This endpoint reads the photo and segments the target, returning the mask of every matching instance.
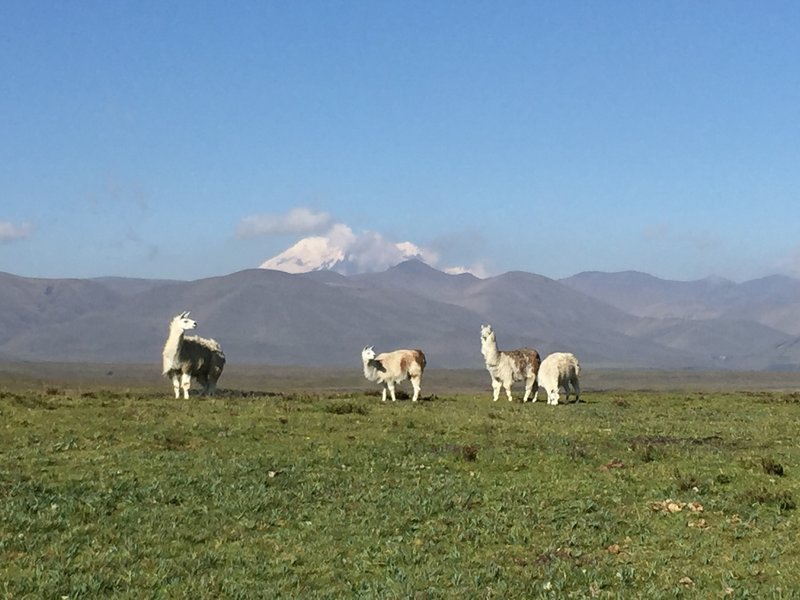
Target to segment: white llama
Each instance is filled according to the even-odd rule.
[[[559,390],[563,388],[565,392],[565,401],[569,401],[570,385],[575,394],[575,402],[580,402],[580,387],[579,383],[580,365],[577,359],[572,353],[558,352],[549,355],[542,361],[539,373],[539,389],[544,389],[547,395],[547,405],[559,405]]]
[[[175,397],[179,399],[182,388],[184,399],[188,399],[192,377],[203,387],[202,393],[212,395],[225,364],[225,356],[219,344],[214,340],[191,335],[184,335],[185,331],[195,329],[198,323],[190,318],[187,310],[170,321],[169,332],[162,354],[163,362],[162,374],[172,379]]]
[[[531,348],[524,348],[508,351],[500,351],[497,346],[495,333],[490,325],[481,325],[481,351],[485,360],[486,367],[492,378],[493,400],[497,401],[502,388],[505,387],[508,400],[512,401],[511,385],[515,382],[525,380],[525,393],[522,401],[527,403],[536,382],[541,360],[538,352]],[[535,392],[532,400],[535,400]]]
[[[406,379],[410,380],[414,391],[412,401],[417,402],[421,387],[421,380],[426,364],[426,358],[423,352],[418,349],[411,350],[401,349],[376,355],[372,346],[362,349],[362,359],[364,375],[367,380],[385,384],[382,393],[382,399],[385,403],[387,396],[387,388],[390,393],[392,401],[396,401],[395,384]]]

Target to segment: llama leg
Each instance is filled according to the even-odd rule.
[[[493,379],[492,381],[493,395],[493,401],[497,401],[498,400],[502,385],[501,381],[497,379]]]
[[[419,379],[415,378],[411,380],[412,386],[414,391],[412,401],[416,402],[418,399],[421,387],[421,383]]]
[[[191,386],[191,375],[188,373],[183,373],[181,376],[181,387],[183,391],[183,395],[184,399],[189,399],[189,390]]]
[[[179,399],[180,397],[181,379],[179,374],[174,374],[172,378],[174,393],[176,399]]]
[[[575,402],[578,403],[580,402],[580,388],[579,381],[577,377],[575,377],[572,382],[573,387],[575,394]]]
[[[386,402],[387,396],[387,385],[384,385],[384,386],[382,390],[382,401],[385,402]]]
[[[528,379],[526,382],[525,393],[523,399],[523,403],[526,403],[530,397],[533,389],[534,380]],[[534,403],[536,399],[534,395],[533,399]]]
[[[512,393],[511,389],[512,383],[511,381],[505,381],[503,385],[504,385],[506,392],[507,397],[509,402],[513,401]]]
[[[386,384],[390,393],[392,401],[396,402],[395,388],[395,384],[394,381],[390,381]]]

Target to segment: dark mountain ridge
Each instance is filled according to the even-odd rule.
[[[345,276],[326,271],[295,275],[259,268],[189,282],[116,278],[76,279],[32,279],[0,272],[0,356],[5,360],[97,362],[159,362],[170,318],[187,309],[198,322],[197,334],[218,339],[231,363],[342,366],[360,367],[360,349],[373,344],[378,351],[401,347],[419,347],[426,351],[430,367],[483,367],[478,333],[481,323],[492,323],[501,348],[535,346],[542,354],[562,350],[575,352],[586,367],[697,369],[796,369],[800,362],[800,347],[796,336],[800,328],[800,280],[779,276],[739,284],[714,278],[692,282],[672,282],[641,273],[583,273],[559,281],[527,272],[511,272],[483,279],[468,274],[450,275],[413,259],[380,273]]]

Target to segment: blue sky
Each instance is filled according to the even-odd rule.
[[[484,275],[523,269],[556,278],[587,270],[641,270],[669,279],[694,279],[716,274],[739,281],[774,273],[800,274],[800,2],[553,2],[337,1],[277,2],[54,2],[11,0],[0,8],[0,270],[29,277],[125,276],[194,279],[255,267],[308,235],[327,236],[331,226],[389,244],[408,241],[425,250],[439,268],[464,266]]]

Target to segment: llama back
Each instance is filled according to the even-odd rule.
[[[506,350],[500,351],[501,362],[506,362],[513,374],[515,379],[523,379],[529,376],[535,376],[538,372],[541,361],[539,353],[535,349],[529,348],[521,348],[514,350]]]
[[[423,351],[419,349],[403,349],[379,354],[376,359],[384,364],[389,371],[403,374],[409,377],[419,375],[423,373],[427,363],[425,355]]]
[[[183,340],[188,342],[193,343],[208,349],[210,351],[218,353],[224,356],[221,346],[217,341],[212,338],[205,338],[195,335],[185,335]]]
[[[572,353],[562,352],[559,352],[548,355],[541,365],[540,372],[540,378],[548,383],[557,384],[564,381],[569,381],[573,376],[576,377],[580,375],[580,365],[577,359]]]
[[[532,348],[525,347],[520,350],[525,354],[527,361],[528,367],[534,375],[538,374],[539,369],[541,364],[541,357],[538,351]]]
[[[192,336],[185,336],[179,356],[181,365],[194,364],[197,372],[204,373],[215,380],[219,377],[223,370],[226,360],[224,353],[219,343],[213,339],[190,335]]]

